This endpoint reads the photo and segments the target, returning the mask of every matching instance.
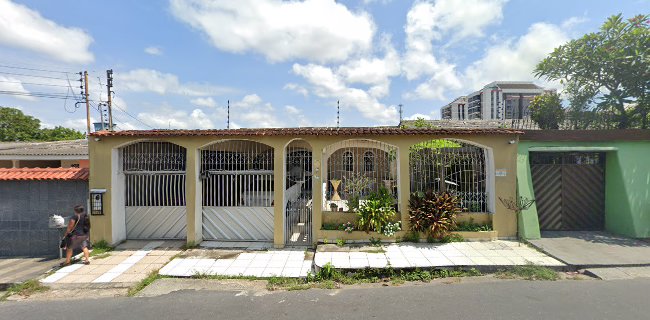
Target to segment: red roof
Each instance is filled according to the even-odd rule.
[[[89,168],[0,168],[0,181],[40,180],[61,180],[66,181],[79,180],[88,181],[89,175]]]
[[[305,135],[316,136],[320,135],[335,136],[378,135],[474,135],[497,134],[523,134],[523,132],[511,129],[493,128],[476,128],[470,129],[448,128],[409,128],[387,127],[344,127],[340,128],[326,127],[308,127],[304,128],[291,128],[231,129],[186,130],[136,130],[114,131],[99,131],[89,134],[96,137],[117,136],[143,136],[147,137],[170,136],[272,136]]]

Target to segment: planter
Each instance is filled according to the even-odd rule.
[[[332,243],[339,239],[350,241],[369,242],[370,238],[378,238],[385,242],[394,242],[398,239],[402,239],[409,231],[397,231],[394,237],[390,237],[374,232],[367,233],[363,231],[354,231],[350,233],[344,231],[334,230],[319,230],[318,240],[322,242],[325,239]],[[493,241],[498,239],[498,231],[482,231],[476,232],[458,231],[453,233],[458,234],[463,237],[467,241]],[[420,233],[420,243],[426,243],[427,237],[425,233]]]

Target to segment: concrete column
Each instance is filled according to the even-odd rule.
[[[284,171],[284,143],[273,144],[274,151],[273,156],[274,154],[274,248],[284,248]]]
[[[411,193],[410,188],[409,156],[409,143],[401,143],[397,145],[398,149],[398,158],[397,160],[399,180],[398,193],[398,206],[400,211],[402,224],[402,230],[407,230],[409,221],[408,206],[408,201]]]
[[[202,241],[202,214],[201,195],[202,195],[200,179],[200,152],[195,146],[187,147],[186,172],[186,198],[187,242],[197,244]]]
[[[11,160],[12,162],[12,168],[19,168],[19,160]]]
[[[311,144],[312,150],[313,171],[312,180],[312,223],[313,223],[312,227],[313,243],[316,244],[320,236],[320,232],[322,225],[322,218],[323,188],[324,178],[323,167],[324,169],[323,160],[323,150],[324,146],[322,143],[311,141],[307,141]]]

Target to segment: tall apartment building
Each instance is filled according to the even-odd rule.
[[[511,81],[496,81],[486,85],[481,89],[464,97],[458,98],[451,103],[441,108],[441,118],[452,120],[488,120],[521,119],[529,116],[529,106],[535,96],[543,94],[545,90],[531,82]]]
[[[444,119],[459,120],[463,120],[467,119],[468,112],[467,105],[467,96],[462,96],[457,98],[452,102],[445,106],[441,110],[441,118]]]

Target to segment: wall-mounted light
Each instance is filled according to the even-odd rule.
[[[106,189],[91,189],[90,192],[90,210],[91,215],[102,215],[104,214],[103,209],[103,196],[106,192]]]
[[[97,141],[101,141],[102,140],[98,137],[96,137],[95,136],[94,141],[99,142]]]
[[[509,141],[508,140],[508,144],[515,144],[516,142],[517,141],[513,139]]]

